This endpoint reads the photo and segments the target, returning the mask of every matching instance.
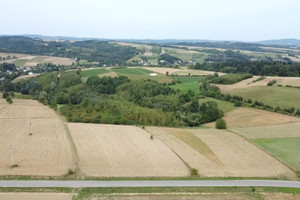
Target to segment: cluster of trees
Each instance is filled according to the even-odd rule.
[[[37,77],[28,80],[24,80],[14,84],[11,91],[15,91],[31,95],[36,99],[45,104],[50,105],[54,108],[59,104],[64,104],[60,111],[68,120],[73,122],[127,124],[153,125],[170,126],[197,126],[201,124],[213,121],[222,117],[223,113],[215,102],[209,102],[199,105],[198,98],[194,92],[182,93],[162,84],[152,80],[131,81],[126,77],[104,77],[100,78],[96,76],[89,77],[85,83],[81,81],[80,71],[60,72],[47,72]]]
[[[190,67],[194,69],[207,70],[208,70],[220,72],[231,73],[249,73],[254,75],[267,76],[288,76],[299,77],[300,75],[300,63],[293,63],[274,61],[276,62],[258,61],[251,61],[247,62],[237,62],[215,63],[201,63],[203,64],[198,63],[195,65]]]
[[[251,74],[247,73],[245,74],[226,74],[220,77],[218,77],[218,74],[214,75],[215,76],[210,76],[211,78],[210,82],[212,83],[219,84],[233,84],[249,78],[251,78],[254,76]]]
[[[128,46],[124,46],[108,43],[110,42],[93,40],[72,42],[66,41],[58,41],[60,42],[53,41],[47,42],[40,39],[32,39],[27,37],[17,36],[10,36],[8,37],[0,37],[0,51],[4,52],[17,53],[31,54],[53,56],[75,58],[79,60],[85,59],[83,60],[94,61],[99,62],[100,65],[106,64],[107,65],[119,65],[138,54],[138,49]]]

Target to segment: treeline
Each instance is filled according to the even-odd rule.
[[[0,37],[0,51],[4,52],[15,53],[19,53],[41,55],[75,58],[79,60],[87,60],[91,62],[99,62],[100,65],[106,64],[107,65],[118,65],[122,64],[127,60],[133,57],[138,54],[138,49],[128,46],[123,46],[115,44],[110,43],[105,41],[92,40],[86,41],[78,41],[74,42],[64,41],[55,42],[57,41],[44,41],[40,39],[32,39],[27,37],[17,36],[11,36],[9,37]]]
[[[23,80],[17,83],[13,84],[9,91],[14,91],[30,95],[41,102],[55,109],[59,106],[61,113],[65,116],[67,120],[73,122],[96,123],[125,124],[148,125],[173,126],[197,126],[201,124],[213,121],[222,117],[223,113],[215,102],[208,102],[200,105],[197,97],[194,92],[182,93],[171,88],[165,85],[152,80],[131,81],[126,77],[122,76],[113,78],[111,77],[104,77],[92,76],[87,79],[86,83],[82,82],[80,70],[67,72],[63,71],[59,72],[47,72],[34,78],[27,80]]]
[[[222,76],[219,77],[217,73],[213,74],[215,75],[209,76],[208,77],[208,81],[210,78],[210,83],[221,84],[227,85],[229,84],[233,84],[249,78],[252,78],[253,76],[253,75],[248,73],[244,74],[226,74]]]
[[[255,61],[250,61],[248,62],[237,62],[215,63],[201,63],[203,64],[198,63],[195,65],[190,67],[194,69],[215,71],[227,73],[249,73],[254,75],[267,76],[288,76],[299,77],[300,75],[300,63],[293,63],[283,62],[275,61],[277,62]]]

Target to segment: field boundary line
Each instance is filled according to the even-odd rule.
[[[190,171],[193,169],[186,161],[185,162],[181,156],[179,156],[179,154],[172,149],[172,148],[159,138],[159,136],[156,137],[159,139],[165,146],[166,144],[166,148],[167,147],[181,160],[188,169]],[[150,133],[147,129],[144,129],[146,132],[150,134],[150,136],[154,134]]]
[[[253,142],[249,139],[244,136],[241,135],[233,131],[234,130],[227,129],[226,131],[230,132],[240,137],[254,145],[264,152],[268,154],[268,155],[272,157],[279,162],[285,166],[293,172],[296,177],[298,177],[297,175],[297,171],[296,171],[292,168],[286,164],[281,160],[270,153],[269,152],[265,150],[261,147]]]
[[[77,175],[77,179],[83,179],[84,177],[84,176],[81,171],[79,163],[79,158],[77,149],[71,134],[67,124],[67,122],[64,117],[60,115],[56,110],[55,112],[61,121],[61,122],[63,125],[64,129],[66,133],[67,138],[69,142],[71,150],[74,163],[75,167],[75,169],[74,169]]]

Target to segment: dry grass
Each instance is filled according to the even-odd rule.
[[[7,200],[55,200],[70,200],[72,199],[71,194],[63,193],[0,193],[0,199]]]
[[[169,75],[173,74],[174,75],[189,75],[187,74],[200,76],[205,75],[210,75],[215,73],[216,72],[200,70],[196,70],[184,68],[180,69],[178,68],[174,68],[156,67],[144,67],[145,69],[159,73],[164,74],[165,76],[166,72],[169,72]],[[219,75],[224,75],[224,73],[219,73]]]
[[[226,113],[223,119],[226,121],[227,125],[228,128],[247,127],[265,126],[293,122],[300,121],[300,118],[295,117],[268,111],[251,108],[246,108],[240,107],[230,112]],[[215,122],[213,122],[205,125],[205,126],[210,127],[215,127]]]
[[[298,194],[294,194],[278,193],[266,193],[268,194],[263,194],[264,199],[267,200],[298,200],[300,199],[300,195]]]
[[[26,80],[37,76],[41,74],[33,74],[31,75],[23,75],[16,78],[12,81],[14,83],[18,82],[22,80]]]
[[[68,142],[62,121],[58,117],[51,109],[33,100],[19,100],[15,99],[13,105],[8,105],[0,111],[0,175],[25,175],[48,176],[59,176],[67,173],[69,169],[73,169],[74,166],[70,146]],[[10,146],[12,145],[14,149],[14,161],[19,166],[11,169],[11,157]]]
[[[300,137],[300,122],[297,122],[293,123],[283,124],[268,126],[254,127],[238,128],[234,128],[233,131],[234,131],[241,135],[250,139],[261,138],[291,138]]]
[[[189,170],[181,160],[166,146],[162,142],[156,138],[152,140],[150,138],[150,134],[140,128],[133,126],[104,125],[98,124],[91,124],[69,123],[68,125],[75,143],[79,157],[79,164],[82,171],[86,176],[97,177],[180,177],[189,175]]]
[[[293,172],[278,161],[251,143],[241,137],[226,131],[211,129],[180,129],[170,128],[150,127],[146,129],[149,131],[166,144],[182,158],[190,167],[198,169],[199,175],[205,177],[293,177],[295,176]],[[174,131],[176,132],[183,131],[181,132],[189,131],[201,140],[210,150],[222,163],[222,165],[209,159],[207,153],[201,153],[193,148],[192,143],[186,142],[173,135]],[[191,137],[187,133],[186,137]]]
[[[107,73],[101,74],[99,74],[98,77],[101,78],[105,76],[115,78],[113,77],[118,77],[119,75],[115,72],[111,72],[113,71]]]
[[[157,193],[151,194],[112,194],[98,195],[94,195],[88,198],[84,198],[87,200],[109,200],[107,199],[114,200],[167,200],[165,199],[172,200],[179,200],[177,199],[186,200],[255,200],[256,198],[246,194],[192,194],[194,193],[186,194],[179,194]]]

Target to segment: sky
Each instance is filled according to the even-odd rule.
[[[300,39],[300,0],[1,0],[0,21],[0,34],[16,35],[21,34],[37,34],[51,36],[69,36],[98,38],[121,39],[196,39],[219,40],[256,41],[271,39],[293,38]]]

